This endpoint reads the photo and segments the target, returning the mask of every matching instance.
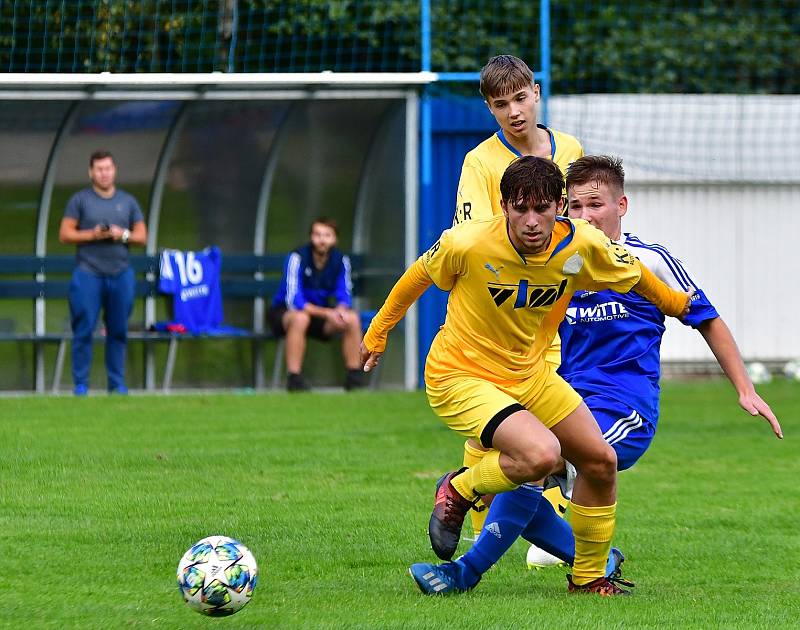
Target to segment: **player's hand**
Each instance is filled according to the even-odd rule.
[[[682,319],[688,315],[690,310],[692,298],[695,293],[695,289],[691,289],[686,292],[686,300],[683,311],[681,313],[677,318]]]
[[[327,321],[333,328],[337,332],[343,331],[346,325],[346,321],[343,313],[337,308],[328,308],[325,312],[325,317]]]
[[[739,399],[739,403],[742,408],[752,416],[762,416],[770,425],[777,438],[783,439],[783,435],[781,427],[776,417],[767,403],[754,391],[740,395]]]
[[[352,310],[345,306],[340,304],[335,307],[335,311],[341,322],[342,326],[346,325],[348,313]]]
[[[360,348],[361,363],[362,363],[364,372],[369,372],[378,365],[379,360],[383,353],[381,352],[376,352],[368,350],[362,341]]]
[[[109,226],[108,231],[111,237],[115,241],[121,241],[122,237],[125,230],[121,227],[113,224]]]
[[[97,224],[93,229],[93,240],[104,240],[113,238],[113,236],[110,227],[105,225]]]

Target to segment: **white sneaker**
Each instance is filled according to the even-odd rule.
[[[527,553],[526,559],[527,565],[529,569],[539,569],[554,566],[566,566],[567,563],[553,555],[541,549],[534,545],[531,545]]]

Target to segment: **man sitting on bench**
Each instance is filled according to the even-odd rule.
[[[291,392],[306,391],[309,387],[302,374],[307,335],[325,341],[341,333],[343,358],[347,369],[345,388],[349,390],[363,386],[360,358],[361,326],[359,314],[352,309],[351,261],[337,249],[338,227],[334,219],[318,218],[311,223],[309,243],[293,251],[287,256],[280,288],[273,300],[268,319],[276,337],[286,336],[287,389]]]

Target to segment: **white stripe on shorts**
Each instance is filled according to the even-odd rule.
[[[602,435],[607,443],[612,445],[623,439],[633,430],[642,426],[643,421],[640,415],[634,410],[631,414],[624,418],[618,420]]]

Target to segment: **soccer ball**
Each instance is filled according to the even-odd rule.
[[[789,360],[784,366],[783,371],[785,377],[790,380],[796,381],[800,381],[800,359]]]
[[[747,372],[753,384],[762,384],[769,383],[772,379],[771,373],[763,363],[757,362],[751,362],[746,365]]]
[[[192,609],[209,616],[226,616],[234,614],[249,602],[256,585],[258,572],[256,562],[251,552],[238,541],[224,536],[210,536],[195,543],[182,557],[177,568],[177,581],[180,592],[184,600]]]

